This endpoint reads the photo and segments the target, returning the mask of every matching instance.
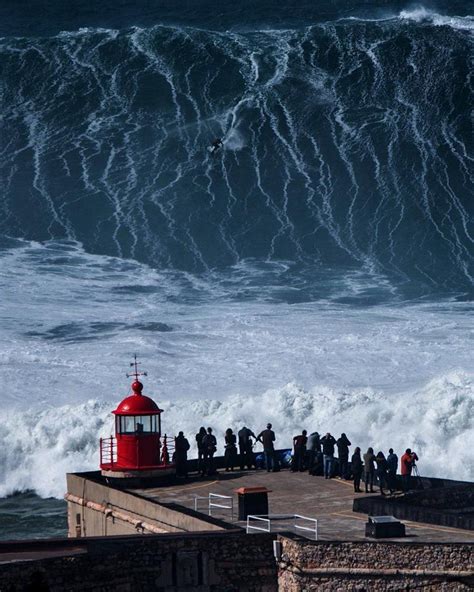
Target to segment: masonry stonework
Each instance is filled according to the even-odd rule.
[[[425,591],[444,590],[455,591],[472,590],[474,585],[474,544],[399,543],[369,542],[314,542],[298,540],[288,537],[278,537],[283,547],[278,570],[279,591],[286,592],[335,591],[339,592],[390,591],[421,589]]]
[[[248,534],[238,529],[218,532],[110,537],[91,537],[75,539],[1,543],[0,548],[4,561],[0,566],[0,592],[192,592],[364,592],[420,590],[424,592],[473,590],[474,584],[474,543],[353,542],[309,541],[287,533],[277,536],[282,550],[277,562],[273,553],[274,534]],[[14,557],[14,561],[8,561],[8,554]]]
[[[242,531],[232,531],[221,535],[212,533],[159,535],[151,535],[144,537],[114,537],[70,540],[71,550],[74,542],[82,552],[73,555],[0,564],[0,592],[84,592],[182,592],[186,591],[207,592],[277,592],[277,571],[272,546],[273,536],[263,535],[248,536]]]

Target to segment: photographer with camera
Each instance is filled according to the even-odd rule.
[[[403,489],[405,493],[410,489],[411,474],[413,469],[416,465],[415,463],[419,460],[415,452],[412,452],[410,448],[407,448],[404,455],[401,458],[401,473],[403,485]]]

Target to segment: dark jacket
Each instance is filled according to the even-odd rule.
[[[339,459],[344,458],[347,460],[349,453],[349,447],[351,443],[348,438],[345,435],[340,437],[337,441],[338,453]]]
[[[256,439],[256,437],[252,430],[246,427],[242,427],[238,432],[239,446],[244,447],[248,446],[249,442],[251,443],[251,438],[252,438]]]
[[[203,438],[208,434],[204,433],[198,432],[195,437],[196,441],[197,442],[198,450],[202,451],[203,449]]]
[[[274,446],[273,442],[275,441],[275,434],[273,430],[267,428],[260,433],[257,438],[259,440],[262,442],[264,450],[274,450]]]
[[[236,449],[236,438],[235,434],[225,435],[225,449],[228,450],[232,450]]]
[[[293,444],[295,449],[301,450],[306,449],[307,440],[307,436],[302,435],[298,435],[293,438]]]
[[[351,469],[354,476],[359,476],[362,474],[363,468],[362,460],[360,454],[361,453],[355,453],[352,455],[351,462]]]
[[[336,441],[334,437],[330,435],[331,436],[324,436],[321,440],[321,442],[323,450],[323,454],[329,456],[333,456],[334,454],[335,447]]]
[[[183,436],[177,436],[175,439],[175,450],[178,454],[178,452],[182,454],[187,453],[190,447],[190,445],[187,439]]]
[[[388,469],[388,464],[386,459],[382,456],[377,456],[376,455],[375,460],[377,464],[377,471],[376,471],[378,475],[385,475]]]
[[[387,459],[388,469],[390,473],[396,474],[398,466],[398,456],[394,453],[392,453],[388,455]]]
[[[215,453],[217,448],[217,442],[216,437],[212,434],[207,434],[203,437],[202,442],[203,448],[205,452],[210,453]]]

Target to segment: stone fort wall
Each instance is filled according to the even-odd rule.
[[[296,539],[289,535],[279,538],[281,545],[281,555],[278,572],[279,591],[284,592],[336,591],[345,592],[416,590],[431,591],[465,591],[474,589],[474,544],[456,543],[334,542],[315,542]]]
[[[5,543],[0,546],[0,592],[163,592],[195,591],[200,592],[275,592],[277,588],[277,569],[272,546],[274,535],[258,535],[249,536],[239,529],[225,534],[203,533],[115,537],[98,537],[57,541],[57,553],[64,552],[63,556],[41,558],[41,552],[54,553],[54,545],[47,541],[11,544]],[[36,554],[36,560],[22,560],[19,552],[28,546],[30,555]],[[8,563],[1,562],[7,551],[16,554],[16,561]]]
[[[0,592],[151,592],[307,592],[316,591],[359,592],[411,590],[436,591],[457,591],[472,590],[474,586],[474,544],[453,543],[331,542],[313,542],[290,535],[258,534],[247,535],[242,529],[231,531],[134,536],[121,536],[0,543]],[[280,554],[276,559],[273,552],[274,539]]]

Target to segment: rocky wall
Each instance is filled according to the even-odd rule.
[[[371,542],[308,542],[285,537],[278,537],[281,544],[281,557],[278,570],[279,591],[286,592],[335,591],[339,592],[364,591],[392,591],[421,589],[425,591],[438,590],[472,590],[474,585],[474,544],[397,543]]]
[[[76,549],[70,547],[69,554],[62,557],[38,558],[34,561],[18,561],[0,564],[0,592],[146,592],[180,592],[185,591],[208,592],[277,592],[277,572],[272,546],[273,535],[259,535],[247,536],[243,530],[220,534],[211,533],[186,535],[150,535],[146,537],[110,537],[78,540]]]

